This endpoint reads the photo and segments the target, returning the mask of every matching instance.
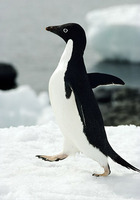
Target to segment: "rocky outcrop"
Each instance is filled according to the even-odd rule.
[[[120,88],[120,87],[116,89],[112,88],[99,88],[95,90],[95,95],[102,113],[105,125],[108,126],[126,125],[133,124],[139,126],[140,126],[140,91],[139,89],[125,88],[127,87]]]

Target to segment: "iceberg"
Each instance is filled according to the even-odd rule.
[[[46,118],[51,116],[50,106],[49,104],[49,100],[47,92],[41,92],[41,93],[37,95],[36,93],[30,86],[26,85],[22,85],[15,89],[10,90],[8,91],[4,91],[0,90],[0,128],[2,128],[14,126],[22,126],[20,125],[29,126],[38,124],[42,124],[45,120],[46,123]]]
[[[140,4],[130,4],[132,5],[127,5],[111,7],[99,10],[95,10],[88,13],[86,17],[86,18],[88,25],[87,37],[92,46],[95,53],[101,58],[107,60],[113,60],[133,62],[140,62]]]

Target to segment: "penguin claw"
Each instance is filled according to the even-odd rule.
[[[47,158],[46,156],[36,155],[37,158],[38,156],[38,158],[43,160],[46,161],[52,162],[55,161],[59,161],[57,160],[52,160]]]
[[[103,177],[110,175],[108,173],[104,173],[102,174],[92,174],[92,176],[99,177],[105,176]]]
[[[96,173],[92,174],[92,176],[99,177],[101,175],[97,174],[94,174]]]
[[[43,160],[46,161],[50,161],[50,162],[52,161],[42,156],[38,155],[35,156],[38,157],[38,158]]]

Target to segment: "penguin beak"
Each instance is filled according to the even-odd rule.
[[[58,30],[58,27],[60,26],[48,26],[50,27],[46,27],[46,30],[57,34]]]
[[[64,39],[65,42],[67,42],[67,38],[64,37],[62,30],[63,27],[60,25],[56,25],[58,26],[52,26],[46,27],[46,30],[55,34],[59,36],[63,39]]]

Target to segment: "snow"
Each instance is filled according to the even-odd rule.
[[[34,125],[37,123],[43,123],[44,121],[47,117],[45,117],[46,112],[50,112],[49,116],[51,116],[51,110],[49,104],[49,100],[47,92],[41,92],[38,96],[36,93],[33,89],[28,86],[23,85],[15,89],[7,91],[0,91],[0,127],[2,128],[6,127],[23,125],[25,126]],[[44,114],[44,119],[43,117]]]
[[[132,62],[140,62],[140,19],[140,4],[131,4],[129,5],[122,5],[99,10],[95,10],[88,13],[86,17],[88,24],[88,31],[87,35],[90,42],[94,50],[100,58],[104,59],[119,60],[126,60]]]
[[[101,172],[102,170],[98,164],[90,159],[81,154],[78,154],[74,157],[69,157],[63,161],[55,162],[46,162],[35,157],[38,154],[53,154],[61,151],[63,139],[59,129],[54,121],[48,121],[47,125],[40,125],[24,127],[24,126],[6,128],[0,129],[0,153],[1,157],[0,162],[0,200],[51,200],[68,200],[92,200],[90,199],[102,200],[106,199],[111,200],[138,200],[140,196],[140,192],[139,188],[140,182],[140,175],[136,172],[126,169],[114,163],[113,161],[109,160],[112,172],[110,176],[97,178],[92,176],[92,173],[97,172]],[[109,140],[116,151],[128,161],[134,165],[140,168],[140,147],[139,143],[140,139],[140,127],[136,127],[131,125],[132,126],[106,127]]]
[[[48,94],[44,92],[37,95],[33,89],[28,86],[21,86],[16,89],[8,91],[0,91],[0,144],[0,153],[1,157],[0,162],[0,200],[62,200],[60,199],[67,200],[88,200],[92,199],[101,200],[131,200],[138,200],[140,196],[140,192],[139,188],[140,182],[140,174],[136,172],[127,169],[115,163],[109,158],[109,161],[112,172],[110,176],[97,178],[92,176],[93,173],[101,173],[102,169],[96,162],[86,157],[82,154],[77,154],[59,162],[46,162],[35,157],[35,155],[43,154],[52,155],[61,152],[63,143],[63,137],[58,127],[55,122],[53,114],[49,103]],[[140,168],[140,147],[139,143],[140,139],[140,128],[133,125],[129,126],[106,127],[108,137],[111,144],[116,151],[124,158],[136,167]]]

